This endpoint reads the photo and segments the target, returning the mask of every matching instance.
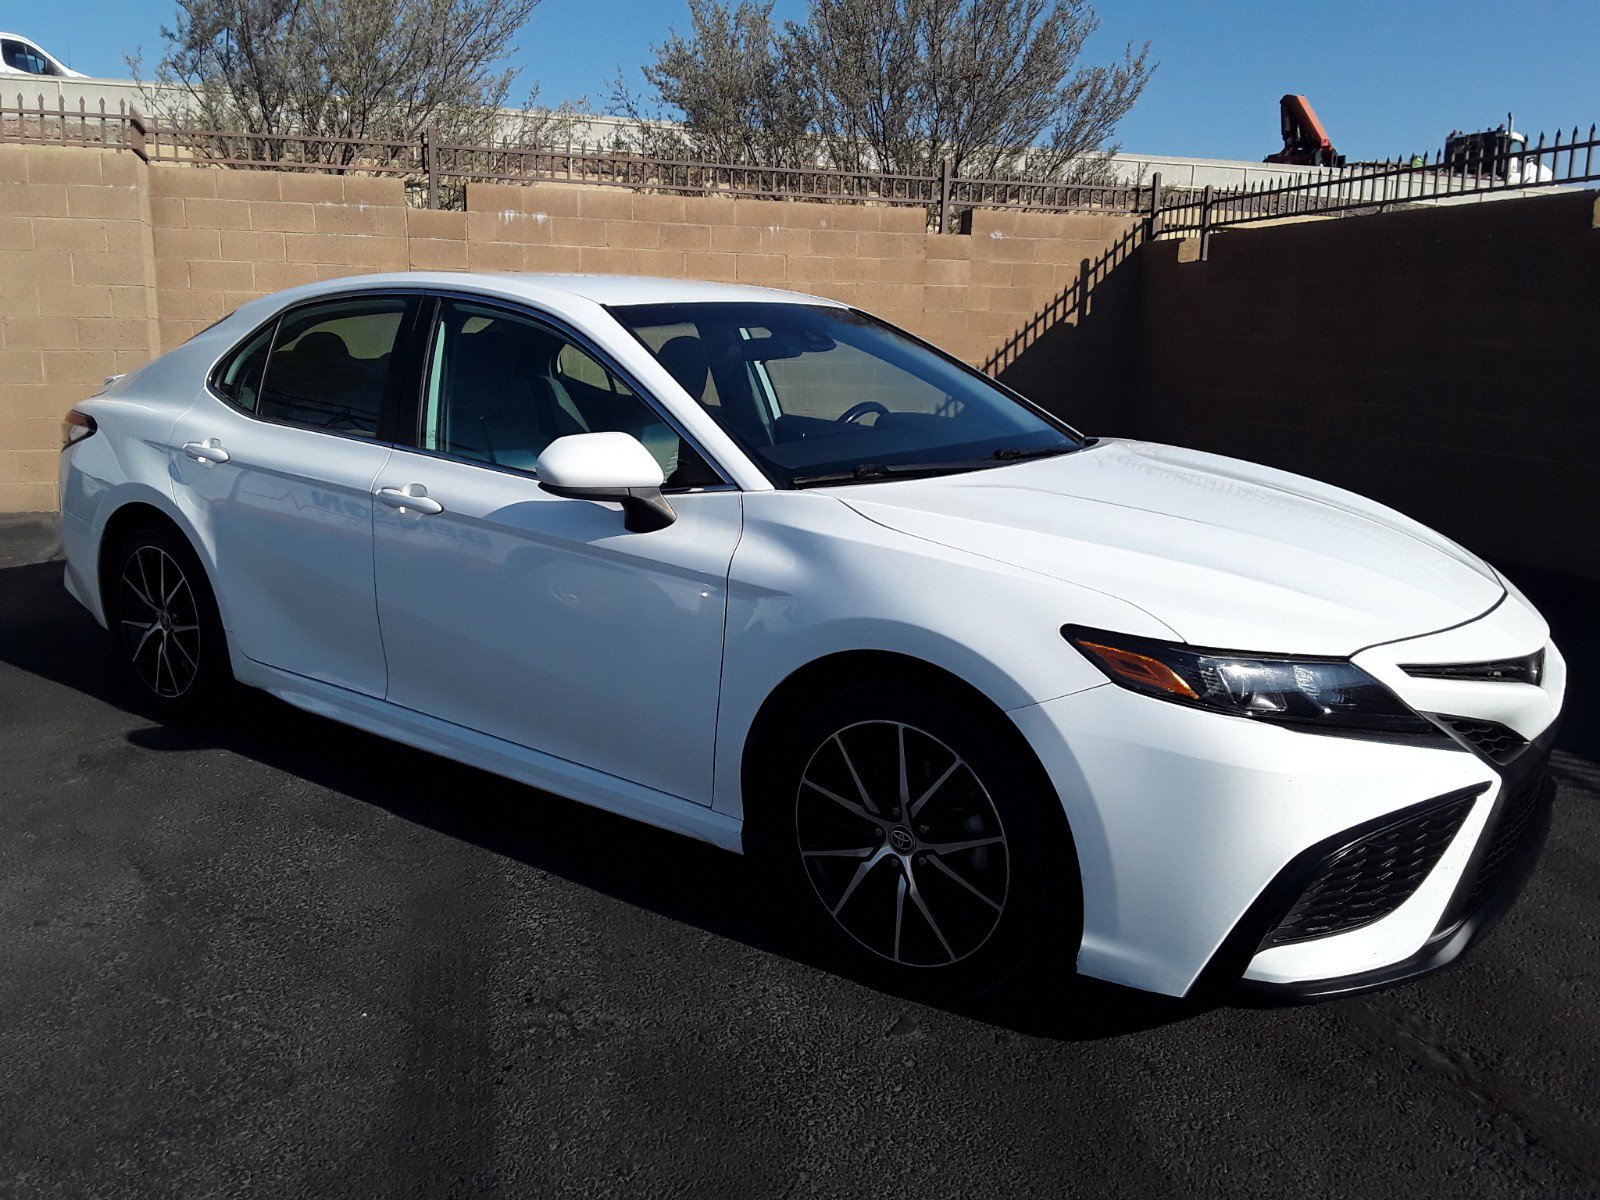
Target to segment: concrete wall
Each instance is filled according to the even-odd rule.
[[[903,325],[974,363],[1001,372],[1048,328],[1067,328],[1078,318],[1061,303],[1077,287],[1083,262],[1101,259],[1133,228],[1131,219],[977,212],[964,234],[929,235],[920,209],[656,196],[600,187],[472,185],[465,213],[408,209],[399,180],[145,165],[130,154],[73,148],[0,145],[0,437],[0,510],[53,510],[60,417],[72,403],[97,390],[104,375],[129,369],[182,341],[252,297],[301,283],[360,273],[413,269],[630,273],[754,283],[803,291],[848,301]],[[1030,378],[1041,400],[1069,405],[1074,349],[1060,345],[1047,371]],[[1106,356],[1080,346],[1081,357]]]
[[[54,510],[61,418],[74,400],[98,391],[106,375],[123,372],[148,361],[156,347],[154,259],[147,167],[132,155],[0,146],[0,511]]]
[[[1531,199],[1302,223],[1215,235],[1208,261],[1179,261],[1194,245],[1161,241],[1143,249],[1138,426],[1147,436],[1260,461],[1339,484],[1391,504],[1487,556],[1600,579],[1600,522],[1593,521],[1600,485],[1600,241],[1594,193],[1565,192]]]

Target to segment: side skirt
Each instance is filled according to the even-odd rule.
[[[696,803],[368,696],[270,667],[235,654],[233,665],[237,681],[265,691],[305,711],[610,812],[742,854],[742,822]]]

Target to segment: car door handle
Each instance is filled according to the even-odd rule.
[[[204,464],[225,463],[230,460],[230,454],[221,445],[218,439],[212,438],[205,442],[188,442],[183,444],[182,449],[185,454],[196,461]]]
[[[409,511],[424,515],[436,515],[444,511],[444,507],[440,502],[428,495],[425,487],[420,484],[411,484],[403,488],[384,487],[377,490],[377,498],[386,505],[403,512]]]

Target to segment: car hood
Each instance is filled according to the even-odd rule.
[[[1106,440],[1082,452],[957,475],[840,488],[834,494],[863,517],[902,533],[1104,592],[1138,606],[1192,645],[1263,652],[1348,655],[1369,646],[1445,629],[1482,615],[1504,598],[1504,588],[1491,567],[1450,541],[1388,508],[1328,485],[1238,460],[1149,443]]]

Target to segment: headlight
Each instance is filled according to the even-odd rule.
[[[1225,651],[1210,651],[1074,626],[1063,626],[1061,634],[1114,683],[1160,699],[1249,718],[1333,729],[1351,729],[1397,734],[1439,734],[1438,729],[1404,704],[1391,690],[1352,662],[1336,659],[1280,658]]]

